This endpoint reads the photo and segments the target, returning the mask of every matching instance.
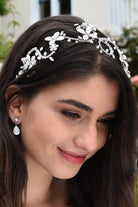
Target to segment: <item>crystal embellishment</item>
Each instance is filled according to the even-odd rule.
[[[49,46],[49,55],[46,50],[45,52],[43,47],[39,48],[35,47],[29,50],[25,57],[21,58],[21,60],[23,64],[20,68],[17,75],[16,74],[16,79],[17,79],[24,74],[24,73],[35,65],[36,65],[38,61],[45,59],[49,59],[50,61],[54,61],[54,57],[53,56],[56,52],[60,46],[57,42],[66,41],[69,43],[72,42],[78,43],[81,42],[87,42],[93,44],[94,41],[97,40],[97,44],[96,49],[98,49],[101,54],[104,53],[109,56],[111,56],[114,60],[115,58],[115,54],[114,56],[115,51],[118,53],[119,59],[125,72],[129,79],[131,76],[130,77],[130,72],[128,69],[128,64],[126,60],[126,56],[124,55],[123,51],[120,50],[115,41],[113,41],[109,38],[105,37],[99,37],[97,31],[96,27],[90,24],[84,22],[81,24],[74,24],[74,27],[76,27],[76,31],[80,34],[76,38],[67,36],[65,32],[64,31],[58,32],[60,31],[55,32],[52,36],[45,37],[44,41],[48,42]]]
[[[16,118],[13,120],[15,121],[15,125],[13,129],[13,134],[16,135],[16,136],[20,134],[20,130],[18,126],[17,125],[17,124],[19,120],[20,119]]]

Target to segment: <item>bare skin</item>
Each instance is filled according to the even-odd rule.
[[[24,146],[24,150],[28,171],[28,179],[26,207],[66,207],[66,189],[64,180],[75,176],[85,161],[91,157],[100,149],[105,145],[108,136],[109,122],[116,116],[119,94],[119,87],[116,81],[109,81],[102,75],[94,75],[88,79],[69,82],[44,89],[35,96],[29,103],[23,102],[17,105],[11,104],[9,111],[9,115],[13,123],[15,117],[19,117],[19,122],[21,126],[21,133]]]

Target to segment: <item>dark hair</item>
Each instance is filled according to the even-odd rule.
[[[34,24],[26,31],[20,37],[16,42],[5,62],[0,75],[0,207],[22,207],[22,195],[25,191],[27,183],[27,169],[23,153],[23,148],[21,139],[14,136],[12,132],[13,124],[8,115],[8,106],[13,98],[22,96],[28,101],[32,99],[42,88],[58,84],[62,82],[80,79],[84,80],[89,77],[97,73],[101,73],[110,80],[116,80],[120,87],[120,95],[118,107],[118,114],[111,129],[112,133],[112,139],[100,150],[91,158],[85,162],[77,175],[73,178],[66,181],[67,183],[70,206],[75,207],[133,207],[134,205],[134,172],[135,168],[134,164],[135,142],[136,136],[135,132],[136,126],[136,107],[130,81],[126,75],[118,58],[117,53],[115,59],[105,54],[100,54],[96,47],[96,41],[92,44],[84,42],[78,43],[73,42],[69,43],[66,41],[59,42],[60,46],[54,56],[55,61],[43,60],[39,61],[32,68],[17,79],[15,79],[21,65],[21,58],[26,56],[26,53],[32,48],[36,46],[39,48],[44,45],[44,38],[52,35],[57,31],[64,31],[68,36],[77,37],[78,33],[74,28],[75,22],[80,24],[84,21],[77,17],[66,15],[45,18]],[[5,99],[6,89],[13,84],[20,89],[12,93],[8,100]],[[98,30],[98,34],[102,37],[105,36]]]

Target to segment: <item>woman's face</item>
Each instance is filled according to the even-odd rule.
[[[109,126],[116,115],[119,93],[119,87],[116,81],[109,81],[102,75],[95,75],[86,80],[73,81],[47,88],[38,93],[29,104],[25,103],[21,104],[21,130],[25,153],[26,162],[40,168],[54,177],[66,179],[75,176],[85,161],[91,157],[101,148],[106,144],[109,131]]]

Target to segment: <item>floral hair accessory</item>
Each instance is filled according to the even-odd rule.
[[[20,69],[17,75],[16,74],[16,79],[19,77],[32,67],[37,64],[38,61],[45,59],[49,59],[50,61],[54,61],[54,57],[53,56],[56,52],[57,51],[59,46],[58,42],[63,41],[79,43],[80,42],[87,42],[93,44],[94,41],[97,40],[97,44],[96,48],[100,51],[101,55],[103,53],[110,56],[114,59],[115,59],[115,54],[114,56],[115,51],[118,53],[119,59],[125,72],[130,79],[131,75],[130,77],[130,72],[128,69],[128,64],[126,60],[126,56],[124,55],[123,51],[120,50],[115,41],[113,41],[108,37],[99,37],[97,31],[96,27],[90,24],[84,23],[80,24],[82,25],[76,24],[74,24],[79,35],[76,38],[67,36],[65,32],[63,31],[59,32],[55,32],[52,36],[45,37],[45,41],[49,43],[49,53],[45,52],[43,47],[39,48],[35,47],[29,50],[25,57],[21,58],[21,60],[23,64],[20,68]]]

